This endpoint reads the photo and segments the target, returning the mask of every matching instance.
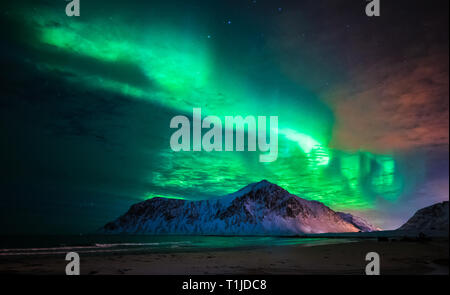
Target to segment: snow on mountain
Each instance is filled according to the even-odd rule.
[[[360,217],[353,215],[349,213],[339,212],[337,212],[338,215],[346,221],[352,224],[362,232],[366,232],[381,231],[382,229],[371,224],[364,219]]]
[[[357,232],[367,227],[357,226],[318,201],[309,201],[298,197],[278,186],[264,180],[257,183],[253,183],[234,193],[217,199],[194,201],[176,199],[154,198],[132,205],[126,214],[100,228],[100,232],[105,233],[160,234],[246,235],[290,235],[306,233],[347,232]]]
[[[444,202],[435,204],[428,207],[423,208],[417,211],[405,224],[401,226],[398,230],[404,231],[421,232],[425,233],[438,232],[446,233],[448,236],[449,228],[449,201]]]

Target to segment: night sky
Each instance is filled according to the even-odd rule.
[[[301,197],[319,201],[336,210],[354,213],[385,229],[391,229],[401,225],[418,209],[449,198],[449,82],[448,1],[381,0],[381,16],[369,18],[365,13],[366,0],[269,1],[257,0],[223,1],[81,1],[81,17],[65,16],[66,1],[56,1],[11,1],[2,8],[0,127],[1,152],[0,233],[83,233],[93,231],[126,211],[131,204],[153,197],[196,199],[212,198],[233,192],[250,183],[266,179]],[[279,116],[279,153],[276,162],[259,163],[259,152],[175,152],[170,149],[170,119],[177,115],[192,116],[192,108],[201,108],[203,115]]]

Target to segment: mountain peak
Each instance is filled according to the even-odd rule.
[[[273,184],[268,181],[269,180],[264,179],[260,181],[257,183],[262,184]]]
[[[229,199],[233,199],[237,197],[242,196],[251,192],[255,192],[262,189],[267,190],[275,191],[276,190],[285,190],[279,186],[268,181],[264,179],[258,182],[251,183],[237,191],[226,196],[228,200]]]
[[[436,233],[442,233],[448,236],[449,228],[449,201],[445,201],[421,209],[416,212],[405,224],[401,226],[398,230],[417,232]]]
[[[279,187],[279,186],[268,181],[264,179],[264,180],[248,185],[251,186],[253,190],[256,190],[267,187]]]
[[[245,190],[252,191],[256,191],[263,188],[271,188],[269,187],[277,188],[282,188],[277,185],[272,183],[264,179],[258,182],[252,183],[246,186],[239,191],[241,191]]]
[[[266,180],[262,180],[248,185],[236,192],[214,200],[207,200],[189,201],[161,199],[157,202],[144,202],[133,205],[127,213],[104,226],[101,231],[105,233],[135,233],[158,234],[212,234],[235,235],[258,235],[263,234],[288,235],[307,233],[342,232],[355,232],[359,230],[356,226],[340,217],[337,213],[319,202],[305,200]]]

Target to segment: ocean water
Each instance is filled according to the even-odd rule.
[[[100,254],[105,253],[136,252],[153,252],[158,253],[192,251],[202,251],[218,249],[230,249],[259,248],[288,245],[296,245],[311,246],[327,244],[351,242],[351,239],[307,238],[263,236],[177,236],[163,235],[159,236],[155,235],[75,235],[71,236],[59,235],[52,236],[0,236],[0,256],[49,255],[63,254],[69,252]]]

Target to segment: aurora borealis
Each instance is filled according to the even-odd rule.
[[[64,13],[65,1],[10,2],[2,13],[2,88],[1,109],[3,185],[1,220],[8,232],[81,232],[95,228],[117,215],[134,202],[155,196],[192,199],[212,198],[233,192],[250,183],[266,179],[301,197],[319,201],[336,210],[357,213],[384,228],[397,227],[417,209],[448,198],[448,3],[444,1],[399,1],[395,4],[385,3],[381,18],[368,18],[364,13],[364,1],[197,1],[82,1],[80,17],[67,17]],[[173,152],[170,148],[170,119],[177,115],[192,116],[192,108],[201,108],[203,116],[278,116],[279,135],[278,160],[267,163],[258,162],[259,152]]]

